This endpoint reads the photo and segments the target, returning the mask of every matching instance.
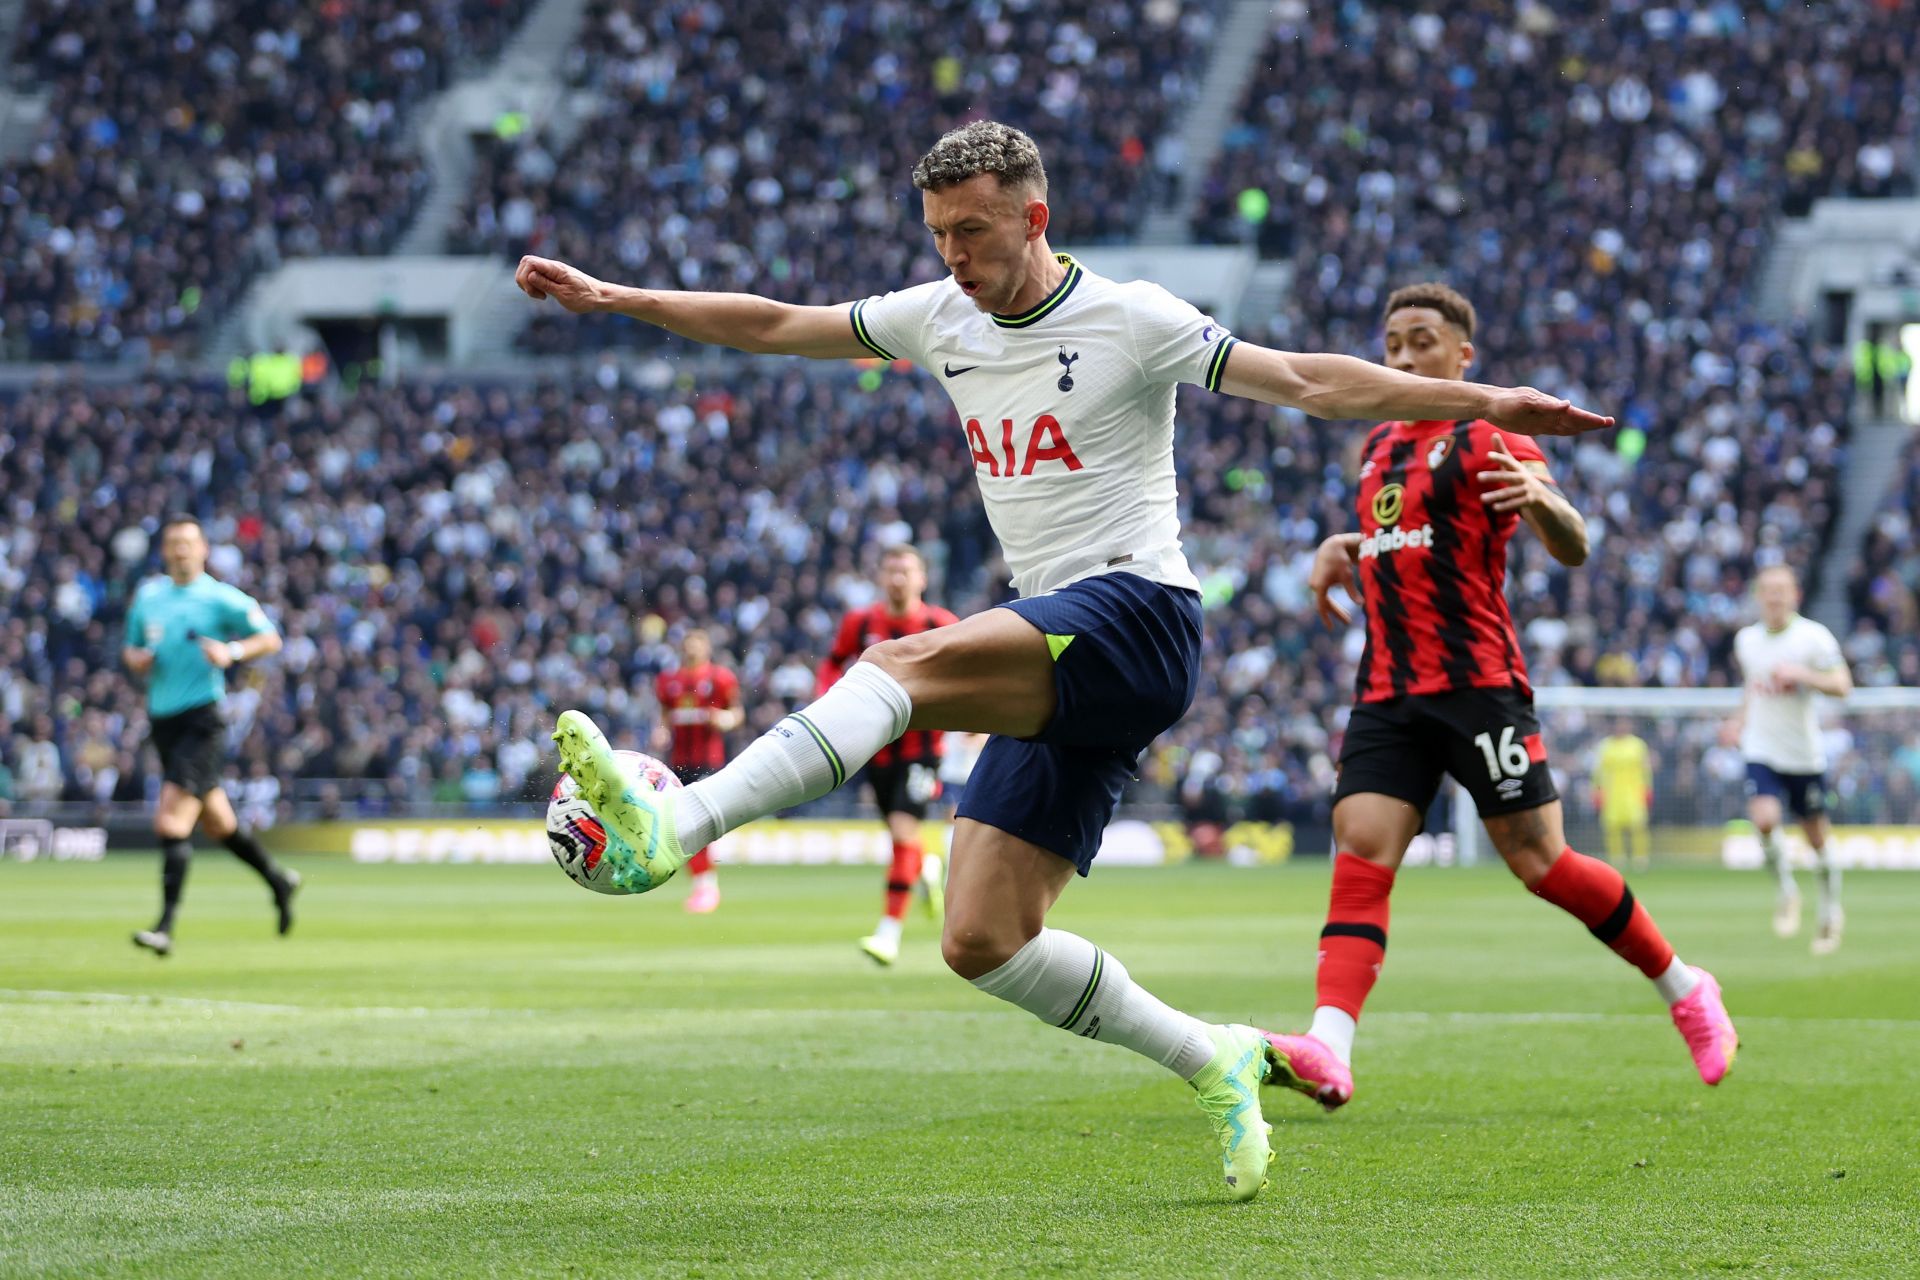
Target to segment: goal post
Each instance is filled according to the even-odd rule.
[[[1708,859],[1728,866],[1758,866],[1759,849],[1745,818],[1746,763],[1738,747],[1737,722],[1743,696],[1739,688],[1553,687],[1536,689],[1535,699],[1572,846],[1601,857],[1607,848],[1596,768],[1601,741],[1619,730],[1639,738],[1647,745],[1651,796],[1646,813],[1653,859]],[[1920,687],[1859,688],[1846,699],[1817,699],[1817,710],[1827,747],[1832,819],[1843,866],[1920,868]],[[1495,858],[1471,799],[1459,793],[1453,811],[1456,858],[1461,864]],[[1787,843],[1803,858],[1795,823]]]

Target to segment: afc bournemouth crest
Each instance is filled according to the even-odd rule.
[[[1377,525],[1389,528],[1400,520],[1404,504],[1405,489],[1400,483],[1390,483],[1383,486],[1376,492],[1372,501],[1372,513]]]
[[[1454,437],[1450,434],[1434,438],[1428,444],[1426,459],[1429,470],[1437,470],[1450,455],[1454,442]]]

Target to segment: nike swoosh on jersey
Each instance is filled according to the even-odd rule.
[[[976,369],[981,366],[968,366],[956,369],[947,362],[943,367],[943,375],[949,378],[954,378]]]

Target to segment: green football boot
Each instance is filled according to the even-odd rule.
[[[575,709],[561,714],[553,738],[559,749],[563,771],[569,775],[610,835],[603,857],[610,864],[612,885],[628,893],[644,893],[666,882],[688,858],[679,843],[675,818],[677,788],[660,791],[630,781],[620,767],[613,749],[588,715]]]
[[[1250,1201],[1265,1187],[1267,1169],[1273,1155],[1268,1141],[1272,1126],[1264,1121],[1258,1091],[1268,1071],[1267,1043],[1263,1034],[1250,1026],[1235,1024],[1208,1028],[1216,1049],[1215,1055],[1190,1082],[1196,1091],[1198,1104],[1213,1121],[1221,1150],[1221,1162],[1230,1197],[1238,1201]]]

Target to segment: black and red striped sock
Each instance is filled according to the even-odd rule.
[[[1357,1020],[1368,995],[1378,978],[1386,947],[1390,895],[1396,872],[1343,850],[1335,858],[1327,922],[1322,930],[1316,979],[1317,1006],[1338,1008]]]
[[[924,847],[916,842],[903,842],[896,840],[892,846],[892,857],[885,895],[885,916],[894,920],[903,919],[922,869],[924,858]]]
[[[1588,928],[1592,934],[1652,980],[1661,977],[1673,962],[1674,952],[1646,910],[1636,900],[1619,872],[1607,863],[1566,848],[1531,892],[1568,912]]]

